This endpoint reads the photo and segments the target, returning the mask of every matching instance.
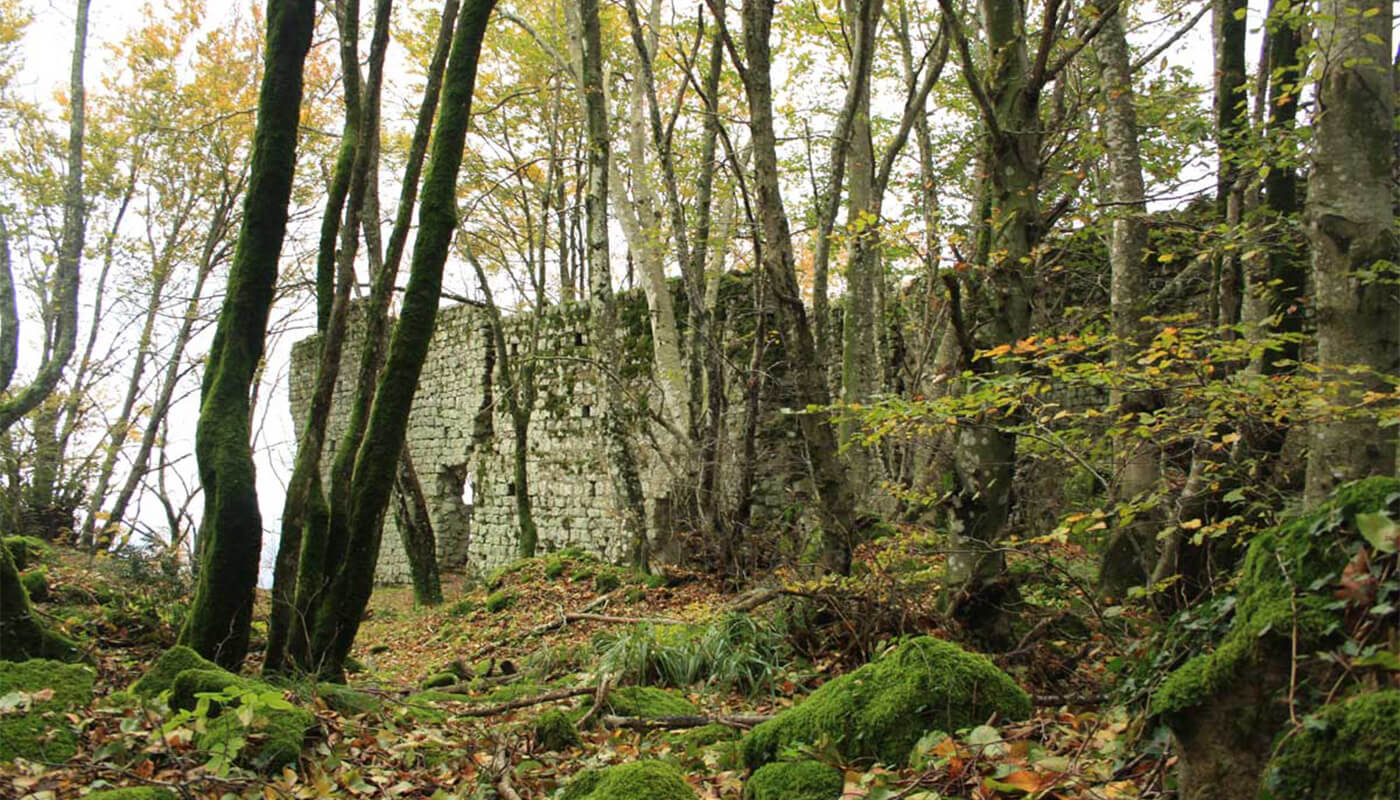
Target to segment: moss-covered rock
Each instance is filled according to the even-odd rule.
[[[1328,706],[1304,729],[1283,740],[1267,769],[1262,796],[1270,798],[1327,798],[1331,800],[1365,800],[1400,797],[1400,695],[1400,691],[1388,690],[1365,694]]]
[[[491,613],[497,613],[513,605],[516,599],[514,595],[501,591],[496,591],[489,595],[484,604],[485,610]]]
[[[84,796],[83,800],[177,800],[177,795],[172,791],[164,788],[147,786],[105,790],[100,790]]]
[[[676,767],[668,763],[654,760],[644,760],[595,770],[586,770],[578,774],[565,788],[560,800],[694,800],[697,796]]]
[[[594,580],[594,587],[596,592],[600,594],[604,594],[615,590],[621,586],[621,579],[617,573],[612,571],[601,571],[596,576]]]
[[[567,570],[569,565],[567,561],[557,556],[551,558],[546,561],[543,569],[543,574],[546,579],[554,580],[563,575]]]
[[[755,771],[745,784],[743,797],[747,800],[836,800],[841,797],[844,787],[844,778],[842,772],[834,767],[814,760],[769,763]]]
[[[58,762],[66,761],[76,753],[78,738],[65,714],[86,706],[93,697],[94,672],[87,667],[37,659],[23,662],[0,662],[0,697],[19,692],[30,696],[28,711],[0,715],[0,762],[7,762],[19,757],[32,760]],[[53,692],[43,700],[39,693]]]
[[[677,732],[671,736],[672,741],[681,748],[705,748],[721,742],[737,740],[740,736],[736,729],[727,725],[714,723],[703,726]]]
[[[17,569],[22,570],[28,569],[51,555],[52,550],[49,544],[38,538],[29,536],[8,536],[3,538],[4,545],[9,551]]]
[[[823,739],[832,742],[846,759],[871,759],[901,765],[916,742],[928,730],[954,731],[984,722],[994,714],[1006,721],[1023,719],[1031,713],[1030,697],[984,656],[967,652],[951,643],[926,636],[909,640],[883,658],[826,683],[802,703],[755,727],[743,740],[744,761],[752,769],[774,760],[783,747],[800,742],[815,744]]]
[[[564,712],[552,710],[544,713],[536,720],[533,731],[536,750],[544,752],[561,751],[582,746],[582,739],[572,720]]]
[[[45,603],[49,601],[51,596],[50,587],[47,572],[43,569],[36,569],[21,573],[21,582],[31,601],[38,603]]]
[[[1289,692],[1290,685],[1306,688],[1319,677],[1333,685],[1334,677],[1310,675],[1311,669],[1326,667],[1307,660],[1295,661],[1293,653],[1309,653],[1334,647],[1346,636],[1348,608],[1334,593],[1348,564],[1366,541],[1356,522],[1359,515],[1389,512],[1392,517],[1400,504],[1400,481],[1377,476],[1340,487],[1329,501],[1253,538],[1236,579],[1234,618],[1212,651],[1196,656],[1172,673],[1154,695],[1149,709],[1168,723],[1176,739],[1179,756],[1178,781],[1184,800],[1209,800],[1254,796],[1258,791],[1279,732],[1290,715],[1289,696],[1293,693],[1293,710],[1308,708],[1309,692]]]
[[[615,689],[608,694],[604,701],[604,710],[618,716],[641,717],[660,717],[693,715],[698,713],[696,706],[684,698],[665,690],[653,687],[629,686]]]
[[[256,682],[216,667],[211,669],[188,669],[179,673],[172,684],[168,703],[172,709],[193,710],[197,708],[200,694],[214,694],[221,693],[232,686],[244,690],[252,690],[260,686]],[[211,713],[218,713],[222,705],[215,702],[211,707]],[[273,687],[262,685],[269,689]]]
[[[149,699],[171,689],[179,673],[191,669],[219,669],[214,663],[204,658],[192,649],[182,645],[177,645],[167,650],[147,671],[143,676],[131,685],[129,691],[138,696]]]
[[[240,694],[254,696],[252,721],[245,725],[239,714],[223,713],[222,703],[216,702],[210,704],[203,730],[196,734],[195,745],[212,756],[235,757],[244,764],[261,771],[276,770],[297,760],[309,730],[316,725],[315,716],[305,709],[286,703],[282,698],[282,690],[266,683],[243,677],[216,667],[212,669],[187,669],[177,674],[170,690],[169,701],[172,709],[197,710],[201,694],[221,693],[230,688],[240,689]],[[236,702],[243,705],[250,702],[246,696]]]
[[[315,688],[315,694],[321,698],[326,707],[343,715],[353,716],[381,711],[384,704],[381,698],[373,694],[355,690],[339,684],[327,683],[318,683]]]
[[[439,688],[456,684],[460,678],[456,673],[450,672],[441,672],[431,675],[423,681],[423,689],[428,689]]]
[[[250,724],[246,725],[234,713],[224,714],[206,722],[204,731],[195,736],[195,745],[208,754],[235,756],[243,763],[261,772],[272,772],[297,761],[308,733],[317,723],[314,715],[302,708],[294,707],[290,709],[265,709],[255,714]],[[239,740],[243,740],[241,747],[234,747]]]

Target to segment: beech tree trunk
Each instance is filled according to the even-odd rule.
[[[622,347],[618,332],[618,313],[612,287],[607,214],[608,204],[610,147],[602,69],[603,58],[597,0],[580,0],[579,12],[582,32],[581,88],[585,115],[587,146],[587,190],[585,201],[587,262],[591,292],[592,341],[601,364],[599,378],[606,386],[607,403],[601,418],[602,436],[614,488],[615,506],[621,518],[622,528],[630,543],[630,561],[635,568],[648,569],[650,556],[641,480],[623,413],[626,398],[615,376],[604,372],[621,363]]]
[[[1141,321],[1148,312],[1142,252],[1147,244],[1145,193],[1140,156],[1130,53],[1120,14],[1112,14],[1094,42],[1104,99],[1102,133],[1110,170],[1110,199],[1115,205],[1109,249],[1111,272],[1111,317],[1115,340],[1113,359],[1117,364],[1130,364],[1151,338],[1151,329]],[[1156,535],[1159,528],[1151,514],[1137,514],[1132,524],[1111,531],[1101,562],[1100,589],[1110,596],[1122,598],[1129,588],[1146,583],[1156,562]],[[1118,499],[1128,501],[1155,490],[1159,476],[1159,448],[1129,431],[1117,444]],[[1148,392],[1119,392],[1110,401],[1121,418],[1154,410],[1157,400]]]
[[[258,506],[250,437],[251,387],[263,353],[265,333],[286,225],[294,168],[303,83],[302,70],[315,22],[314,0],[269,0],[264,65],[249,182],[242,222],[228,280],[228,288],[208,360],[201,393],[201,411],[196,430],[196,456],[204,494],[200,578],[179,640],[222,666],[237,670],[246,654],[261,549],[262,521]]]
[[[1390,391],[1384,379],[1400,372],[1400,306],[1395,297],[1397,252],[1392,201],[1394,71],[1391,66],[1391,4],[1375,0],[1323,0],[1316,26],[1315,43],[1321,63],[1311,169],[1306,206],[1306,228],[1312,248],[1313,305],[1316,319],[1318,359],[1331,402],[1355,404],[1366,390]],[[1396,429],[1380,427],[1374,414],[1361,411],[1348,418],[1318,421],[1312,426],[1305,497],[1312,506],[1322,501],[1340,484],[1371,475],[1395,475]],[[1348,374],[1349,367],[1363,368],[1365,373]]]

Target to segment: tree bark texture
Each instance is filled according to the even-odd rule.
[[[237,669],[246,654],[261,547],[262,523],[258,506],[250,437],[251,387],[263,353],[265,331],[272,302],[294,171],[303,82],[302,70],[315,22],[314,0],[269,0],[264,68],[243,221],[230,270],[224,305],[221,311],[202,386],[202,406],[196,430],[196,454],[204,496],[200,580],[179,640],[222,666]]]
[[[1400,373],[1400,302],[1396,301],[1397,252],[1392,201],[1394,71],[1391,66],[1391,5],[1377,0],[1324,0],[1316,26],[1315,41],[1321,66],[1306,213],[1307,234],[1312,246],[1313,301],[1317,328],[1317,357],[1324,377],[1334,384],[1338,403],[1356,402],[1365,390],[1390,391],[1385,379]],[[1395,475],[1396,457],[1395,428],[1380,428],[1373,413],[1345,419],[1317,421],[1312,427],[1305,496],[1311,505],[1322,501],[1341,483],[1376,474]],[[1363,370],[1349,375],[1349,367]]]

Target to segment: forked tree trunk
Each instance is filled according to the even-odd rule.
[[[383,519],[403,445],[412,401],[435,325],[444,267],[457,226],[456,187],[484,33],[494,6],[494,0],[473,0],[462,7],[444,77],[441,105],[420,196],[420,221],[402,307],[374,393],[363,439],[354,457],[348,497],[348,536],[343,547],[343,560],[316,607],[312,619],[312,655],[320,673],[339,680],[371,592],[380,545]]]
[[[222,666],[238,669],[246,653],[261,549],[262,521],[258,506],[250,437],[250,396],[253,379],[263,354],[265,331],[274,292],[293,179],[303,83],[303,67],[315,22],[315,0],[269,0],[264,68],[244,215],[228,279],[228,287],[202,383],[201,410],[196,431],[196,454],[204,497],[204,518],[200,530],[200,580],[179,640]]]

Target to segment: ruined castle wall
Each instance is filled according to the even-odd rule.
[[[442,569],[484,570],[514,560],[518,551],[514,475],[514,432],[497,369],[492,375],[492,401],[486,408],[489,432],[476,423],[487,385],[488,316],[482,308],[460,305],[442,308],[411,413],[406,441],[428,502]],[[506,319],[507,347],[517,371],[527,360],[534,365],[538,394],[529,428],[527,469],[541,552],[576,546],[620,562],[629,550],[614,506],[612,484],[600,442],[599,425],[606,401],[590,344],[588,306],[571,304]],[[760,429],[767,461],[758,474],[754,517],[768,518],[794,503],[803,470],[795,424],[769,419]],[[625,409],[635,429],[642,428],[643,406],[656,398],[649,378],[650,340],[644,299],[635,293],[621,296],[626,359],[606,370],[624,380],[638,407]],[[343,433],[361,337],[359,325],[352,325],[332,409],[327,449],[337,446]],[[293,349],[290,396],[295,423],[300,430],[314,379],[316,339],[300,341]],[[386,518],[376,579],[383,584],[409,581],[409,565],[391,509]],[[656,499],[666,493],[669,476],[644,443],[637,448],[650,517],[657,512]],[[736,378],[726,416],[731,436],[721,446],[726,463],[736,463],[744,386]],[[749,339],[740,338],[731,357],[744,364]],[[720,491],[732,492],[734,480],[725,480]],[[334,454],[328,452],[322,463],[328,467]]]

